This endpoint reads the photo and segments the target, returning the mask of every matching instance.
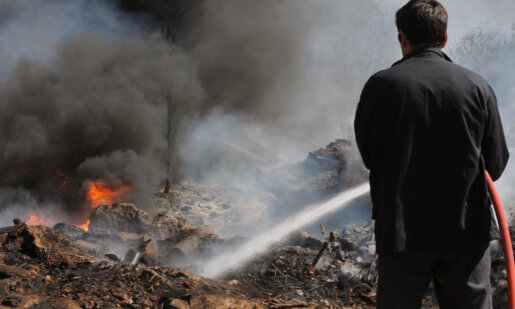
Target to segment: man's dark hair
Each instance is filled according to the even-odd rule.
[[[435,0],[411,0],[396,12],[396,23],[398,30],[402,30],[410,43],[413,47],[422,46],[440,47],[445,41],[448,17],[446,10],[441,3]]]

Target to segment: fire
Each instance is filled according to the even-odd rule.
[[[88,218],[94,210],[101,204],[105,203],[110,204],[129,199],[131,196],[132,190],[132,186],[126,182],[122,181],[118,184],[111,184],[104,182],[98,181],[88,183],[87,190],[86,199],[89,205],[89,214]],[[83,230],[88,231],[89,227],[90,220],[88,219],[87,221],[79,225]]]
[[[83,224],[79,225],[80,228],[87,232],[89,229],[90,220],[89,219]]]
[[[96,182],[89,182],[88,187],[87,200],[91,208],[96,209],[100,204],[107,203],[114,203],[121,200],[129,198],[132,188],[130,184],[124,183],[120,186],[114,186],[109,184],[105,182],[98,181]]]
[[[26,224],[31,225],[43,225],[43,219],[33,214],[32,214],[28,220],[26,220]]]
[[[43,225],[48,226],[53,224],[54,223],[50,220],[39,217],[35,214],[30,214],[30,215],[29,219],[24,222],[28,225]]]

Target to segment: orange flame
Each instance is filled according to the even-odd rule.
[[[34,214],[30,214],[30,215],[29,219],[24,222],[28,225],[44,225],[46,226],[51,225],[54,223],[50,220],[39,217],[38,216]]]
[[[89,215],[101,204],[105,203],[110,204],[125,200],[130,198],[132,190],[132,186],[127,183],[122,181],[120,185],[115,185],[109,184],[105,182],[99,181],[94,182],[90,182],[88,185],[86,199],[90,207],[90,211]],[[88,231],[89,227],[90,220],[88,219],[87,221],[79,225],[83,230]]]
[[[79,227],[85,231],[87,232],[89,229],[90,220],[88,219],[84,224],[80,224]]]
[[[91,207],[91,208],[96,209],[100,204],[107,203],[114,203],[121,200],[126,199],[130,196],[131,189],[132,189],[131,185],[124,183],[120,186],[116,186],[110,185],[105,182],[97,181],[99,182],[92,182],[88,184],[87,200]]]

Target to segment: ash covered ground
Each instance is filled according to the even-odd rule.
[[[286,215],[362,181],[366,174],[352,171],[352,179],[346,177],[354,151],[352,143],[346,140],[338,140],[326,147],[310,153],[305,162],[259,171],[256,182],[268,177],[280,179],[281,186],[267,192],[248,192],[244,186],[203,184],[191,181],[174,185],[169,194],[155,193],[154,200],[156,207],[152,214],[129,203],[102,204],[93,212],[87,232],[77,226],[59,223],[51,227],[31,225],[15,220],[14,225],[0,228],[0,308],[373,308],[375,304],[375,289],[377,281],[375,247],[367,200],[356,200],[351,207],[364,208],[364,216],[357,216],[355,210],[346,218],[348,208],[294,232],[272,246],[263,254],[233,268],[216,279],[204,278],[198,275],[207,261],[218,253],[236,248],[251,236],[267,229],[259,220],[270,222],[288,220]],[[503,308],[507,305],[504,265],[501,249],[494,244],[492,264],[492,279],[495,308]],[[438,308],[431,288],[424,297],[424,308]],[[292,205],[293,200],[305,200],[304,204]],[[277,210],[278,203],[284,205],[283,213]],[[225,232],[213,227],[226,227]],[[313,164],[325,167],[313,169]],[[244,212],[251,205],[252,211]],[[515,223],[511,214],[511,226]]]

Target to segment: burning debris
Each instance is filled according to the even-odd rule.
[[[320,250],[323,242],[301,231],[289,236],[285,246],[277,245],[238,270],[225,275],[223,282],[203,279],[190,273],[160,266],[169,265],[194,271],[207,263],[218,250],[234,250],[247,240],[241,237],[221,238],[209,226],[191,225],[183,218],[162,213],[154,215],[137,208],[133,203],[115,203],[93,206],[87,232],[78,226],[61,223],[54,225],[53,229],[37,226],[25,228],[41,228],[59,239],[66,239],[66,250],[72,250],[77,258],[84,256],[91,260],[70,268],[53,264],[37,271],[42,282],[23,288],[33,294],[41,293],[79,305],[84,308],[93,308],[115,304],[135,308],[148,308],[157,304],[163,308],[195,308],[196,303],[210,304],[209,308],[226,305],[241,308],[335,308],[343,304],[366,308],[374,305],[374,273],[373,262],[368,254],[371,231],[368,225],[359,235],[353,227],[352,237],[343,238],[332,232],[328,234],[327,245],[328,250]],[[194,203],[212,204],[211,213],[237,207],[234,203],[245,203],[245,194],[227,187],[194,185],[190,183],[175,187],[170,196],[173,203],[164,203],[165,195],[157,195],[156,200],[166,207],[178,207],[176,213],[185,212],[182,208]],[[17,294],[11,290],[1,302],[9,305],[11,297],[20,296],[18,304],[23,304],[25,294]],[[9,254],[10,244],[2,245],[2,252]],[[53,246],[52,239],[46,238],[43,243]],[[353,270],[345,272],[344,265],[351,265]],[[52,298],[36,300],[40,305]],[[274,198],[260,201],[264,205]],[[367,276],[357,275],[354,269]],[[331,168],[339,168],[340,164],[335,164]],[[39,264],[40,260],[34,260],[32,264]],[[200,206],[199,211],[209,209]],[[26,260],[37,259],[29,256]]]
[[[89,231],[85,231],[75,225],[59,224],[55,225],[53,229],[56,233],[64,236],[72,240],[73,244],[85,251],[100,258],[106,257],[112,261],[121,261],[133,264],[143,263],[149,265],[172,265],[176,266],[183,265],[190,258],[200,256],[210,249],[218,238],[215,232],[208,226],[189,226],[182,217],[175,218],[162,214],[155,216],[138,209],[135,205],[126,203],[102,204],[92,213]]]
[[[130,200],[132,193],[132,186],[127,183],[122,181],[118,181],[119,185],[115,185],[100,181],[88,183],[87,188],[86,200],[89,205],[89,208],[86,214],[89,217],[94,210],[102,204],[108,204],[123,200]],[[87,232],[89,230],[90,218],[88,218],[85,223],[78,225]]]
[[[370,222],[355,222],[346,226],[340,233],[333,231],[327,233],[322,226],[322,241],[301,231],[291,234],[287,239],[248,264],[228,273],[219,281],[204,279],[189,272],[159,265],[184,262],[180,257],[186,256],[188,260],[200,252],[209,252],[217,242],[228,244],[230,240],[220,240],[209,227],[196,227],[188,225],[183,219],[160,215],[154,216],[136,208],[133,204],[101,204],[92,216],[91,229],[87,232],[76,226],[58,223],[51,229],[44,226],[30,226],[18,220],[14,221],[14,226],[0,228],[0,304],[5,307],[30,308],[37,304],[41,308],[108,308],[112,306],[131,308],[197,308],[202,305],[208,308],[308,308],[373,308],[375,304],[375,291],[377,276],[372,226]],[[501,251],[492,250],[492,279],[496,307],[504,307],[507,301],[505,297],[506,283]],[[430,290],[424,299],[423,308],[437,308],[433,294]],[[118,243],[123,243],[126,250],[125,255],[104,253]]]
[[[138,37],[113,39],[99,33],[81,33],[60,42],[53,57],[45,63],[27,59],[16,64],[12,73],[1,80],[0,147],[2,154],[0,168],[3,172],[0,181],[2,212],[15,212],[18,217],[35,215],[46,222],[49,218],[54,222],[67,221],[88,228],[88,220],[93,208],[100,204],[127,201],[137,202],[143,207],[151,204],[151,196],[164,180],[166,141],[164,130],[167,122],[166,113],[169,97],[173,97],[182,103],[177,109],[177,117],[173,119],[176,131],[183,126],[181,117],[189,115],[188,109],[201,106],[203,94],[186,56],[154,36],[143,39]],[[177,77],[185,78],[180,87],[170,85],[170,65]]]
[[[185,222],[161,216],[152,216],[137,209],[132,204],[102,204],[92,218],[92,228],[88,233],[74,225],[58,224],[52,229],[42,226],[29,226],[15,219],[15,226],[0,229],[0,288],[4,293],[0,294],[0,303],[5,307],[30,308],[36,304],[43,308],[100,308],[117,305],[130,308],[197,308],[201,304],[210,308],[226,308],[231,305],[240,308],[329,308],[329,301],[302,300],[278,289],[271,293],[262,291],[263,287],[255,286],[260,281],[259,276],[232,279],[225,283],[204,279],[186,272],[160,266],[146,266],[152,264],[150,257],[159,258],[160,254],[150,247],[151,242],[150,235],[161,237],[158,243],[162,249],[168,241],[171,247],[164,251],[173,253],[175,249],[190,253],[187,247],[193,248],[190,241],[194,235],[198,239],[210,234],[206,229],[190,228]],[[306,261],[311,260],[310,250],[292,246],[281,249],[291,258],[299,259],[299,263],[293,263],[291,269],[284,262],[273,268],[283,275],[299,272],[290,279],[293,283],[318,274],[327,276],[331,270],[313,270]],[[122,262],[116,255],[108,254],[101,258],[93,256],[100,244],[109,239],[122,238],[127,242],[139,243],[136,250],[130,249]],[[99,232],[97,217],[113,224],[111,231],[118,230],[118,235]],[[296,238],[311,246],[317,242],[306,235]],[[128,226],[123,218],[113,219],[114,215],[124,216],[134,223],[134,227]],[[137,231],[143,231],[149,236],[135,237]],[[169,241],[172,234],[177,238],[174,242]],[[277,251],[272,251],[270,257],[274,257]],[[189,235],[180,239],[179,235]]]
[[[144,251],[144,258],[151,250],[140,247],[136,254],[132,249],[122,263],[115,255],[106,255],[103,259],[95,257],[78,248],[89,233],[75,227],[59,224],[54,227],[55,233],[49,228],[42,226],[29,226],[17,220],[15,226],[0,229],[0,288],[4,293],[0,293],[0,303],[6,307],[29,308],[36,304],[43,308],[99,308],[117,305],[129,308],[197,308],[201,304],[210,308],[226,308],[231,305],[240,308],[328,308],[344,302],[335,302],[342,290],[338,289],[337,276],[329,253],[324,253],[325,265],[311,266],[317,246],[320,242],[302,233],[291,239],[307,247],[291,246],[276,249],[247,267],[241,274],[228,277],[225,283],[204,279],[186,272],[160,266],[147,266],[142,263],[134,263],[139,253]],[[362,302],[346,301],[363,308],[373,303],[371,286],[353,284],[347,295],[353,300],[357,294]],[[158,219],[157,224],[166,232],[170,228]],[[125,209],[134,209],[133,205],[123,205]],[[147,238],[142,243],[143,247],[150,243]]]

